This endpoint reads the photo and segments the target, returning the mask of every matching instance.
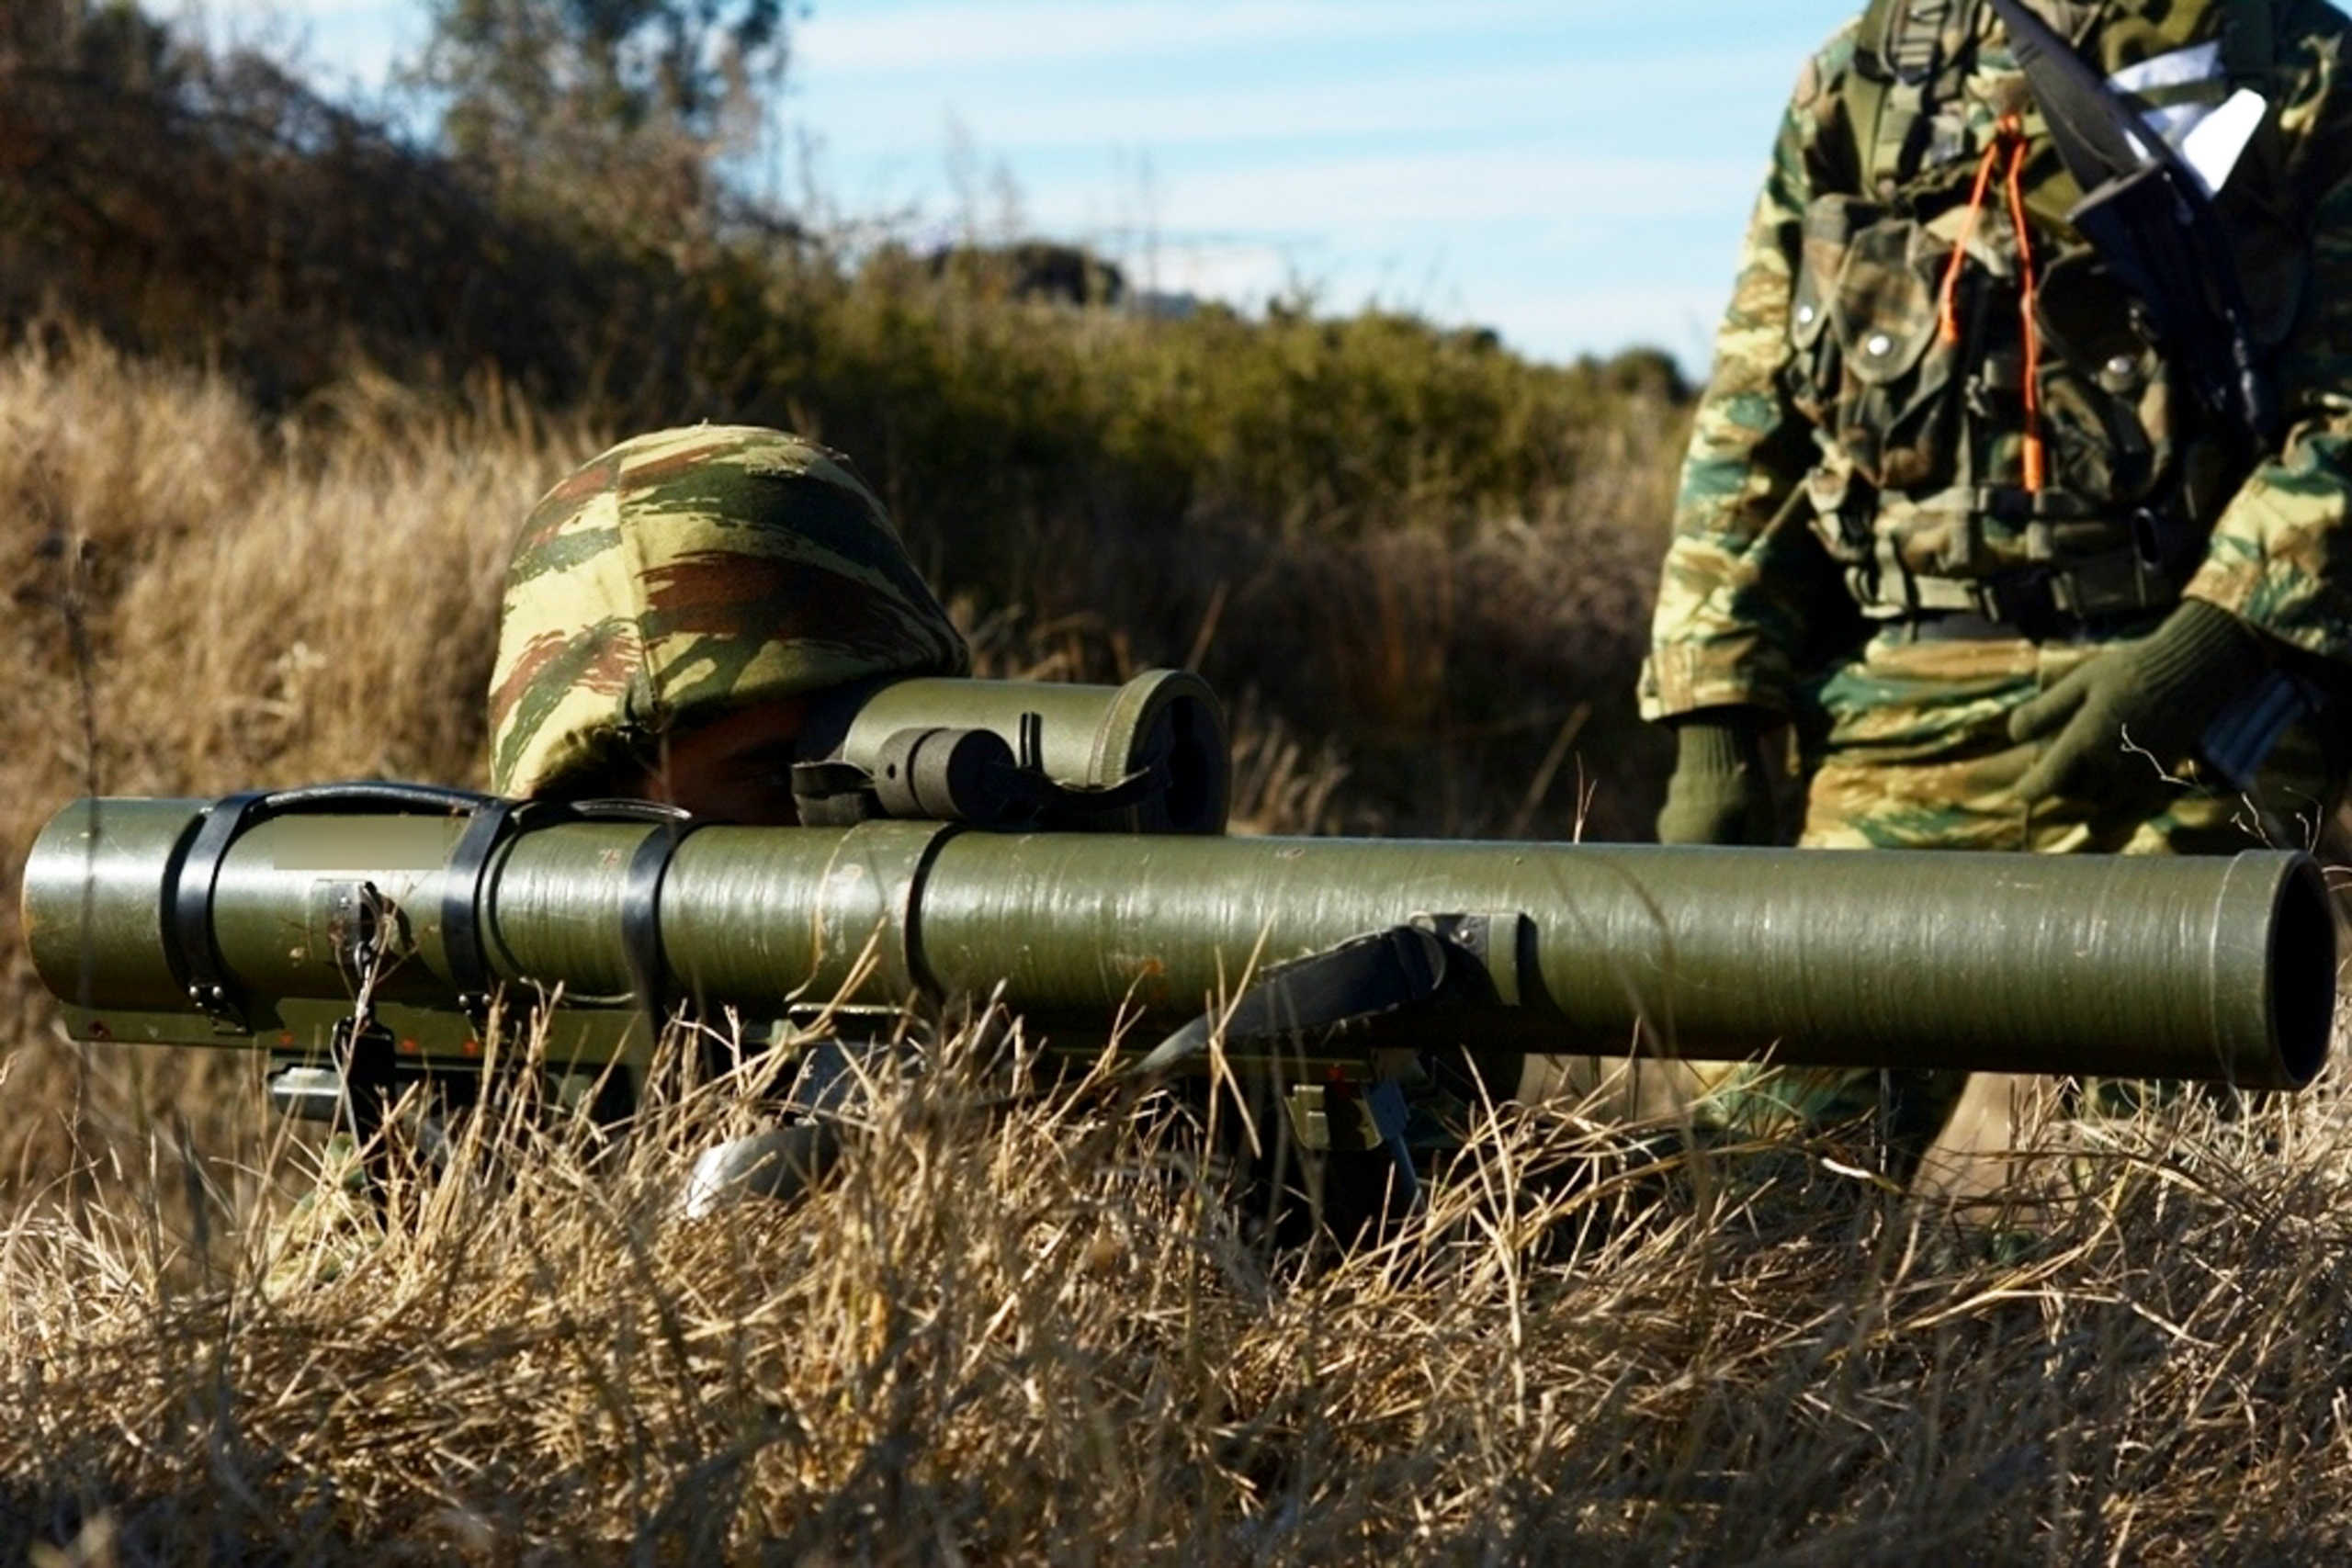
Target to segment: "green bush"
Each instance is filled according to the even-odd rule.
[[[1092,626],[1069,664],[1087,675],[1192,659],[1232,694],[1252,694],[1301,734],[1339,744],[1353,770],[1341,817],[1364,828],[1566,831],[1574,793],[1527,795],[1547,757],[1596,784],[1590,826],[1611,836],[1639,830],[1656,757],[1629,705],[1687,388],[1662,355],[1556,367],[1520,358],[1486,333],[1377,310],[1336,320],[1283,308],[1258,321],[1213,306],[1178,321],[1019,297],[1000,269],[940,265],[893,243],[851,252],[774,217],[682,205],[660,224],[597,199],[615,175],[608,161],[513,172],[415,149],[265,62],[175,54],[150,37],[145,50],[0,53],[0,145],[25,152],[0,193],[0,313],[18,334],[59,321],[87,325],[137,355],[217,366],[266,411],[301,423],[333,415],[328,391],[362,368],[458,405],[489,381],[541,409],[612,433],[709,418],[798,427],[853,454],[894,507],[922,562],[974,615]],[[626,138],[605,152],[633,157],[648,144]]]

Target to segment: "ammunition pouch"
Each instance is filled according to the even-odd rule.
[[[1971,519],[1947,533],[1948,539],[1973,540],[1980,531],[1975,519],[1996,518],[2023,534],[2031,561],[2022,566],[1988,571],[1920,570],[1906,556],[1903,536],[1876,527],[1868,514],[1841,516],[1836,530],[1848,588],[1866,617],[1880,621],[1976,625],[1980,629],[1923,634],[2052,639],[2109,629],[2169,610],[2177,604],[2201,553],[2202,531],[2186,521],[2141,509],[2121,529],[2076,498],[2060,491],[2032,495],[2015,490],[1987,490],[1937,498],[1967,510]],[[2083,549],[2082,541],[2113,540],[2121,533],[2129,542]],[[1950,565],[1965,569],[1968,552],[1961,550]]]
[[[2040,236],[2033,305],[2041,354],[2029,356],[2018,321],[2026,298],[2013,243],[1997,224],[1969,242],[1969,258],[1955,273],[1956,211],[1984,141],[1964,141],[1932,157],[1891,197],[1822,193],[1807,204],[1790,299],[1782,384],[1792,404],[1813,426],[1816,460],[1805,481],[1818,535],[1866,615],[1887,621],[1963,615],[2061,636],[2172,605],[2203,552],[2205,535],[2243,476],[2244,461],[2184,392],[2177,367],[2148,333],[2132,298],[2087,243],[2057,233]],[[2025,460],[2029,391],[2044,466],[2029,488]],[[1957,332],[1946,332],[1939,298],[1949,282]]]
[[[2167,574],[2148,566],[2134,551],[2125,550],[2062,567],[2030,569],[1984,579],[1948,578],[1905,572],[1895,578],[1873,567],[1850,569],[1847,579],[1866,616],[1875,620],[1917,623],[1928,639],[2014,637],[2036,641],[2056,640],[2122,627],[2178,604],[2181,586]]]

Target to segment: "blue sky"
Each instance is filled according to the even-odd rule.
[[[1771,128],[1802,59],[1860,0],[1649,0],[1638,6],[1559,0],[817,0],[797,34],[781,135],[761,175],[791,193],[806,170],[842,217],[902,216],[919,231],[998,230],[1010,189],[1025,229],[1094,243],[1121,261],[1137,282],[1254,303],[1303,284],[1329,310],[1376,300],[1453,322],[1494,325],[1518,349],[1555,359],[1653,343],[1701,370]],[[200,14],[212,30],[293,41],[325,73],[368,87],[422,34],[423,0],[209,0]]]

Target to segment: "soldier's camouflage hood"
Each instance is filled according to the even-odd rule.
[[[909,558],[886,510],[842,456],[788,434],[756,427],[695,426],[644,434],[613,447],[555,485],[526,519],[509,567],[490,702],[492,785],[503,795],[543,795],[584,774],[652,759],[661,735],[766,700],[815,692],[880,673],[965,673],[969,651]]]

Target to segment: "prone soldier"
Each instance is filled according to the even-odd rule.
[[[551,489],[524,522],[508,570],[490,701],[492,786],[502,795],[547,798],[645,797],[678,805],[704,820],[780,826],[797,820],[789,775],[795,741],[812,697],[855,682],[892,674],[965,674],[968,649],[910,561],[888,512],[844,457],[796,435],[757,427],[701,425],[638,435],[594,458]]]
[[[798,820],[790,772],[810,702],[843,685],[890,674],[965,674],[968,649],[909,558],[888,513],[844,456],[795,435],[760,427],[697,425],[639,434],[590,459],[550,489],[523,521],[508,567],[489,704],[492,786],[502,795],[543,800],[649,799],[677,807],[704,821],[774,827]],[[321,1182],[276,1229],[272,1290],[336,1272],[371,1243],[375,1223],[353,1138],[330,1139]],[[704,1209],[737,1190],[772,1189],[830,1155],[796,1124],[708,1150],[693,1178],[688,1204]]]

